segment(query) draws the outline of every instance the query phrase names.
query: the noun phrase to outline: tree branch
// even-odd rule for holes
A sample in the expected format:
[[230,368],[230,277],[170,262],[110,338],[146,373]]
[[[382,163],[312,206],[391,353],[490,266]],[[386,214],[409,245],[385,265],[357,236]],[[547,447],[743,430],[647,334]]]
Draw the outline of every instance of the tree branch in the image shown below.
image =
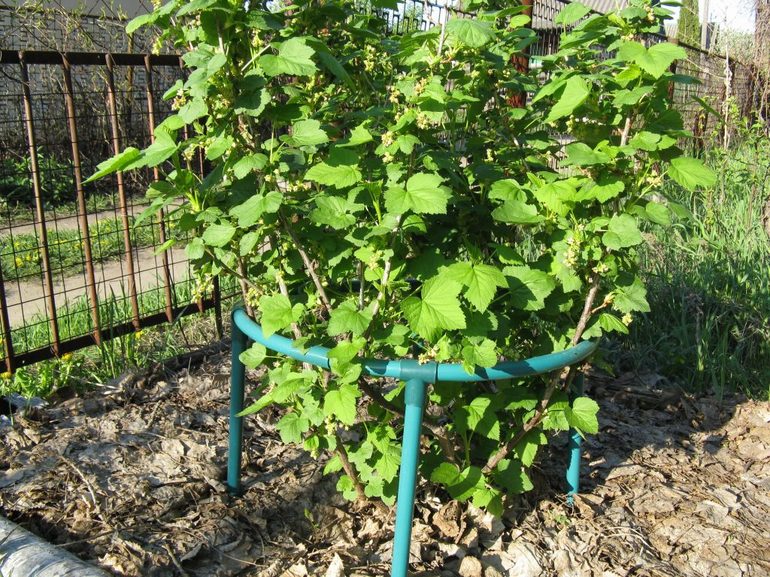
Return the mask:
[[307,271],[313,282],[318,292],[321,302],[327,313],[331,313],[331,306],[325,290],[312,262],[296,234],[288,221],[281,214],[280,218],[285,230],[286,230],[300,255]]

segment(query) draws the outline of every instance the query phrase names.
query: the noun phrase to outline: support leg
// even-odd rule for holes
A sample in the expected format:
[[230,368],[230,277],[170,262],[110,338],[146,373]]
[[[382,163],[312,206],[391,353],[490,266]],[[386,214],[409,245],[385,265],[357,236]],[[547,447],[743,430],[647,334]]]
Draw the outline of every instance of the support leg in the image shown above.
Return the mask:
[[247,346],[247,337],[233,320],[232,328],[230,399],[228,464],[227,473],[227,490],[234,495],[240,494],[241,488],[241,468],[243,433],[243,417],[237,416],[243,409],[244,401],[245,367],[239,357],[245,350]]
[[402,444],[402,450],[398,490],[391,577],[406,577],[408,567],[418,466],[420,450],[420,439],[426,391],[426,382],[414,379],[406,382],[405,397],[405,425]]
[[[579,490],[580,474],[580,464],[582,453],[581,446],[583,438],[575,429],[570,429],[569,433],[570,437],[569,442],[570,460],[566,475],[568,486],[567,501],[570,505],[573,503],[574,495],[578,494]],[[579,372],[576,376],[573,391],[573,398],[582,395],[583,391],[583,374]]]

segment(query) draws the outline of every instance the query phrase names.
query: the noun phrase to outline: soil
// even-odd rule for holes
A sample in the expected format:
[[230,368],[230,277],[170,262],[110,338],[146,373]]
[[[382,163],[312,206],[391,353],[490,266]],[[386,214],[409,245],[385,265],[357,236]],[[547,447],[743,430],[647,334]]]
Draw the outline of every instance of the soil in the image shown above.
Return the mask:
[[[280,442],[273,425],[278,415],[267,411],[246,419],[244,465],[246,492],[241,498],[229,498],[223,483],[227,448],[228,366],[224,356],[212,356],[199,368],[158,375],[135,375],[82,397],[65,399],[20,415],[2,433],[0,448],[0,507],[4,515],[43,537],[119,576],[246,576],[275,577],[388,575],[393,515],[370,506],[346,503],[334,492],[335,479],[322,477],[323,462]],[[601,406],[599,433],[585,442],[581,493],[570,507],[562,493],[567,440],[557,438],[552,450],[531,473],[537,489],[513,501],[502,519],[495,519],[467,505],[449,502],[442,493],[421,485],[415,517],[412,569],[425,576],[496,577],[562,576],[579,577],[660,576],[768,576],[770,568],[770,406],[741,398],[692,398],[673,389],[661,390],[658,377],[609,379],[596,376],[588,381]]]

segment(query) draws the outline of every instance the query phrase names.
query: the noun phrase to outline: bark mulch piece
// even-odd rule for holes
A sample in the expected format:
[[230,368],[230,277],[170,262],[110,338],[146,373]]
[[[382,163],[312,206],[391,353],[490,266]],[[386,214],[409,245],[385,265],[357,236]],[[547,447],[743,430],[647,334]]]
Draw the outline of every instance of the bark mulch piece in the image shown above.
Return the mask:
[[[216,356],[194,371],[181,370],[162,379],[127,379],[116,386],[32,410],[3,429],[0,447],[0,506],[2,514],[52,542],[118,576],[246,576],[275,577],[388,575],[394,513],[344,502],[334,490],[335,478],[322,478],[323,460],[312,459],[300,449],[282,445],[273,425],[278,416],[268,410],[246,419],[243,498],[231,499],[224,488],[228,400],[227,362]],[[738,397],[693,399],[662,384],[660,378],[627,376],[620,379],[588,379],[601,406],[599,434],[585,441],[582,494],[569,507],[563,494],[566,439],[558,440],[531,474],[538,489],[514,501],[501,521],[422,487],[418,492],[412,559],[421,575],[477,577],[558,575],[580,577],[665,576],[770,576],[770,406]]]

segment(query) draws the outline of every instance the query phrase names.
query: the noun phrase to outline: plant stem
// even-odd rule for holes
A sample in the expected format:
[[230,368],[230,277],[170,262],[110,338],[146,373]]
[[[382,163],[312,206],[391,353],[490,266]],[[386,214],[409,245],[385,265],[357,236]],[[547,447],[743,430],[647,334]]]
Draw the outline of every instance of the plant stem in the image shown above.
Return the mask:
[[[352,480],[358,499],[364,503],[370,502],[365,493],[364,488],[352,464],[349,459],[346,449],[337,432],[335,436],[337,447],[335,452],[340,459],[343,469],[348,477]],[[387,507],[380,501],[373,501],[374,505],[382,512],[388,512]]]
[[[280,293],[288,299],[290,298],[287,287],[283,278],[280,273],[276,273],[276,281],[279,287]],[[302,338],[302,334],[297,324],[292,321],[291,327],[296,339]]]
[[[381,307],[383,301],[386,295],[386,289],[392,267],[392,256],[385,261],[383,269],[383,274],[380,286],[380,290],[375,300],[372,310],[372,318],[376,317]],[[391,251],[394,248],[396,240],[396,234],[400,226],[402,219],[402,215],[398,215],[393,231],[394,236],[391,242]]]
[[[539,426],[545,416],[551,397],[558,388],[561,377],[561,371],[554,371],[550,376],[548,385],[533,417],[522,426],[518,433],[489,458],[483,470],[485,474],[490,473],[516,446],[528,432]],[[598,273],[593,273],[590,286],[581,316],[576,326],[575,332],[570,345],[575,346],[579,341],[592,315],[593,305],[599,290],[601,278]],[[570,382],[570,375],[575,370],[571,368],[565,381]]]
[[327,313],[331,313],[331,306],[325,290],[317,273],[313,264],[304,248],[289,222],[281,215],[281,221],[285,229],[290,236],[295,246],[301,257],[306,269],[314,284],[318,292],[321,302]]

